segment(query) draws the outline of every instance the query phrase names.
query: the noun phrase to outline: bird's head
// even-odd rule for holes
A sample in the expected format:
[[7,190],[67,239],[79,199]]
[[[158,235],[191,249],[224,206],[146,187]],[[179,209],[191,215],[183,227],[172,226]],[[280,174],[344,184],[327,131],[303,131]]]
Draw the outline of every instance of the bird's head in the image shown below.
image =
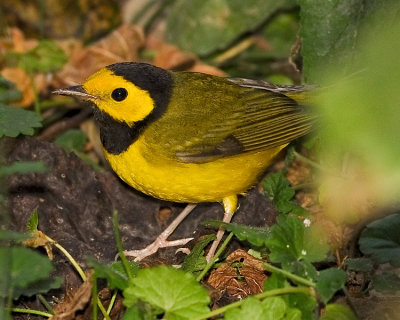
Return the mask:
[[102,112],[106,114],[116,121],[132,126],[136,123],[144,120],[151,115],[156,118],[164,112],[168,104],[172,87],[172,78],[170,73],[163,69],[144,63],[139,63],[127,62],[114,64],[103,68],[92,75],[80,85],[65,88],[56,90],[52,93],[63,95],[72,96],[84,100],[90,101]]

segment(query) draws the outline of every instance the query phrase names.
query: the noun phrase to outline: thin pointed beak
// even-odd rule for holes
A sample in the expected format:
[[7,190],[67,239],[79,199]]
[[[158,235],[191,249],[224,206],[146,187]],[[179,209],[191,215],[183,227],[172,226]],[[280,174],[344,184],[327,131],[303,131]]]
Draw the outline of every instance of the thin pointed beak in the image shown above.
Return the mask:
[[75,86],[72,86],[60,89],[58,89],[52,92],[54,94],[69,96],[71,96],[84,100],[92,100],[97,99],[97,97],[87,93],[83,87],[81,86],[83,85],[79,85]]

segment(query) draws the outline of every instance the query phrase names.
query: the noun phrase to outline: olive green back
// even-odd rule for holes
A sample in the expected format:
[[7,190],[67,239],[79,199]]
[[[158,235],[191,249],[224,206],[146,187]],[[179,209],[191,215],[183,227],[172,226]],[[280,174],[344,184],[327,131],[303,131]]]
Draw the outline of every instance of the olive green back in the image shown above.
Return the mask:
[[[177,158],[184,162],[208,162],[222,157],[233,156],[243,153],[260,151],[286,144],[310,131],[314,118],[309,111],[294,100],[278,90],[268,87],[267,83],[263,86],[258,82],[250,83],[246,82],[240,83],[243,79],[228,79],[197,73],[190,73],[182,72],[173,74],[174,83],[172,96],[167,110],[161,118],[149,126],[145,132],[146,143],[151,147],[155,147],[169,157]],[[301,92],[301,87],[292,87],[288,92]]]

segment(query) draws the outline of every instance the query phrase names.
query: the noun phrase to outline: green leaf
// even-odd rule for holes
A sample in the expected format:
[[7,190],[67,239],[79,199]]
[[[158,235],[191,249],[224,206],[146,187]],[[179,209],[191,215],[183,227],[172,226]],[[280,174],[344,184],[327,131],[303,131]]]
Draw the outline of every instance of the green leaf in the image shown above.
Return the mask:
[[22,287],[17,287],[13,288],[13,293],[14,299],[16,299],[23,295],[24,296],[30,297],[41,293],[47,293],[49,290],[54,289],[59,289],[63,282],[63,279],[59,277],[49,277],[47,278],[38,280],[33,282],[29,284],[29,286],[21,288]]
[[34,129],[42,126],[41,122],[42,118],[34,112],[14,107],[10,107],[0,103],[0,138],[4,136],[15,137],[19,135],[19,134],[32,135],[34,134]]
[[[297,0],[301,8],[300,14],[301,22],[300,34],[302,40],[303,73],[307,82],[319,83],[323,74],[329,70],[333,70],[342,77],[350,72],[359,61],[359,54],[357,46],[363,36],[370,37],[371,30],[364,31],[366,25],[381,25],[381,29],[391,25],[397,17],[398,11],[391,6],[397,2],[393,1],[370,1],[366,2],[362,0],[335,0],[322,2],[317,0]],[[382,11],[382,15],[380,19],[370,20],[370,14],[378,11]]]
[[325,312],[326,313],[321,316],[320,320],[357,320],[357,318],[350,309],[346,306],[338,304],[328,304],[326,307]]
[[121,320],[145,320],[145,319],[142,313],[138,307],[134,306],[127,308]]
[[7,320],[13,320],[13,318],[11,316],[10,312],[4,308],[0,308],[0,319]]
[[0,240],[15,241],[23,241],[29,239],[30,237],[29,235],[22,233],[9,230],[0,230]]
[[196,243],[194,247],[191,251],[189,255],[186,256],[182,264],[181,269],[186,272],[196,273],[204,269],[207,264],[207,260],[204,256],[205,251],[204,250],[209,243],[215,239],[215,234],[211,234],[206,236],[205,238]]
[[271,297],[265,299],[261,302],[255,298],[251,296],[244,300],[241,306],[237,308],[229,309],[225,314],[224,320],[240,320],[244,319],[261,320],[302,320],[302,314],[300,310],[295,308],[289,308],[287,304],[286,299],[281,296]]
[[248,319],[257,320],[270,319],[264,316],[265,309],[260,301],[253,297],[248,297],[243,303],[240,308],[233,308],[228,310],[225,314],[224,320],[237,320]]
[[[108,284],[109,288],[114,289],[119,288],[117,289],[123,290],[128,287],[129,283],[128,280],[128,276],[126,273],[121,261],[116,262],[106,265],[99,263],[91,257],[88,257],[88,266],[94,268],[96,278],[106,279]],[[129,267],[133,276],[137,273],[139,269],[139,265],[133,261],[129,261]]]
[[267,239],[266,243],[270,250],[270,258],[271,262],[278,263],[289,264],[295,261],[302,259],[309,262],[317,262],[322,260],[325,258],[329,248],[327,244],[326,237],[320,229],[315,225],[311,223],[311,226],[306,227],[303,221],[300,220],[297,216],[291,215],[286,215],[280,214],[277,219],[277,223],[271,227],[271,236]]
[[373,264],[371,260],[367,258],[363,257],[361,258],[350,258],[345,260],[345,264],[348,270],[358,271],[363,272],[369,272],[373,270]]
[[289,287],[290,285],[284,276],[280,274],[274,272],[265,280],[264,285],[264,291],[268,291],[281,288]]
[[362,233],[359,240],[360,250],[366,255],[370,255],[372,259],[382,264],[387,262],[396,267],[400,267],[400,214],[393,214],[368,224]]
[[165,313],[164,318],[169,320],[194,318],[209,311],[208,305],[210,301],[207,291],[196,281],[192,274],[166,266],[159,266],[149,269],[143,269],[138,271],[136,278],[132,279],[129,287],[124,290],[125,304],[129,307],[138,298],[153,305],[162,309]]
[[88,140],[88,139],[85,133],[80,130],[76,129],[72,129],[67,131],[58,137],[55,141],[56,144],[68,151],[83,151],[85,147]]
[[400,279],[398,275],[393,272],[390,272],[386,271],[379,274],[377,274],[373,276],[372,283],[374,289],[381,292],[386,293],[394,293],[400,290]]
[[283,171],[282,171],[268,175],[267,177],[263,182],[264,191],[265,190],[269,197],[274,203],[279,212],[284,214],[291,213],[295,214],[299,216],[308,216],[309,214],[306,210],[297,204],[292,200],[295,194],[295,192],[291,186],[290,183],[285,176]]
[[[289,308],[287,311],[285,319],[291,319],[314,320],[313,311],[317,305],[315,298],[305,294],[299,293],[294,294],[288,294],[280,296],[284,299],[287,304]],[[267,291],[282,288],[290,287],[289,283],[281,274],[274,273],[268,278],[267,278],[264,284],[264,291]]]
[[17,54],[17,58],[19,61],[19,66],[30,74],[40,72],[54,72],[62,68],[67,61],[67,57],[64,51],[54,42],[50,40],[41,40],[37,46],[31,50],[25,53]]
[[179,0],[174,2],[167,20],[167,30],[166,34],[167,40],[175,44],[184,50],[201,55],[205,55],[226,46],[236,39],[245,32],[256,27],[279,9],[288,8],[294,6],[294,1],[290,0],[277,1],[255,0],[242,1],[240,0]]
[[291,187],[289,182],[284,175],[282,171],[268,175],[266,179],[263,182],[263,186],[271,201],[273,201],[280,213],[287,213],[291,211],[292,207],[292,203],[291,201],[295,195],[295,191]]
[[1,75],[0,76],[0,104],[3,103],[7,104],[8,103],[14,101],[20,100],[23,96],[21,92],[17,89],[16,90],[15,84],[7,80]]
[[247,241],[254,246],[261,247],[265,246],[266,241],[271,233],[270,229],[259,227],[248,226],[231,223],[225,223],[221,221],[217,220],[208,220],[202,224],[208,227],[218,228],[222,226],[229,232],[233,232],[236,237],[241,241]]
[[346,282],[346,277],[347,279],[346,273],[342,270],[335,268],[330,268],[320,272],[316,280],[316,288],[321,298],[322,302],[326,304],[333,296],[336,292],[342,288]]
[[24,174],[33,173],[43,173],[47,171],[47,168],[45,167],[43,162],[37,161],[39,162],[33,162],[25,161],[23,162],[15,162],[8,166],[1,166],[0,169],[0,177],[6,176],[9,175],[16,173]]
[[293,294],[287,295],[289,301],[288,305],[292,308],[297,309],[301,311],[301,319],[304,320],[313,320],[315,319],[314,314],[314,310],[317,306],[317,302],[315,298],[311,296],[301,293],[295,293],[297,294]]
[[363,0],[335,0],[331,1],[299,0],[301,11],[301,30],[300,34],[303,39],[302,46],[302,52],[305,75],[305,79],[309,82],[318,83],[320,76],[321,69],[326,68],[335,64],[343,66],[343,64],[348,65],[348,56],[353,48],[358,34],[357,30],[360,19],[362,16],[361,11]]
[[284,319],[287,320],[305,320],[302,317],[302,311],[296,308],[289,308],[287,311]]
[[31,233],[38,231],[38,225],[39,221],[37,208],[35,208],[32,212],[32,213],[27,223],[26,230]]
[[285,269],[291,272],[292,273],[307,279],[314,281],[317,277],[318,272],[317,271],[313,264],[312,265],[309,261],[303,260],[298,260],[300,261],[295,261],[289,264],[284,265]]
[[[18,299],[20,295],[27,295],[29,296],[41,292],[46,292],[53,288],[59,287],[61,281],[57,278],[49,279],[50,272],[53,272],[53,267],[47,257],[41,255],[35,251],[26,248],[18,247],[13,247],[9,248],[0,248],[0,272],[9,284],[14,299]],[[6,291],[0,292],[0,297],[5,297],[10,293]],[[0,288],[4,290],[6,288]]]
[[262,305],[265,311],[264,312],[264,318],[262,319],[269,319],[273,320],[277,319],[281,319],[285,318],[285,314],[288,308],[287,304],[286,303],[283,298],[279,297],[269,297],[262,301]]
[[[360,48],[357,52],[357,64],[354,74],[344,79],[340,74],[341,65],[338,64],[330,69],[324,83],[328,85],[318,98],[318,108],[321,112],[320,116],[321,132],[324,163],[330,163],[329,171],[338,172],[343,169],[343,155],[350,155],[351,169],[344,179],[349,182],[339,189],[358,190],[357,199],[366,199],[361,203],[357,202],[356,207],[351,206],[343,213],[344,206],[339,206],[338,211],[346,216],[355,211],[364,213],[363,208],[358,210],[357,206],[363,207],[368,202],[372,202],[381,207],[390,207],[398,202],[400,186],[400,148],[393,148],[400,140],[400,130],[398,130],[398,120],[400,116],[400,95],[395,94],[400,78],[400,66],[396,52],[400,52],[400,44],[397,36],[400,32],[399,18],[396,22],[391,21],[390,16],[399,14],[400,1],[390,1],[395,5],[389,9],[389,16],[378,16],[375,24],[371,24],[367,31],[367,37],[360,39]],[[389,1],[368,1],[378,3],[389,3]]]

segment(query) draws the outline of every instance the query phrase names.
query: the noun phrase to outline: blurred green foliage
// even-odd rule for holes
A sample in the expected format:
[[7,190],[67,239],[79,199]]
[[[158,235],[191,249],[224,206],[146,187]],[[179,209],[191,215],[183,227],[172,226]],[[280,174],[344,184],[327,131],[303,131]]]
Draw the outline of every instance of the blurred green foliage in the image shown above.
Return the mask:
[[14,246],[6,248],[0,248],[0,273],[3,275],[4,279],[8,286],[4,287],[0,286],[0,298],[9,297],[17,300],[21,295],[30,296],[40,293],[46,292],[51,289],[61,287],[62,279],[58,277],[49,277],[51,273],[54,269],[49,259],[35,251],[21,247]]
[[[371,40],[376,41],[376,31],[381,31],[394,22],[399,13],[398,8],[398,1],[392,0],[384,0],[380,1],[372,0],[335,0],[329,1],[307,0],[298,0],[300,7],[301,25],[300,34],[302,38],[303,76],[306,82],[319,84],[326,79],[326,73],[332,73],[337,76],[342,77],[362,67],[364,61],[359,61],[359,54],[364,48],[363,42],[374,34]],[[374,28],[369,28],[370,24]]]
[[17,65],[21,68],[25,70],[28,74],[32,74],[42,72],[53,72],[61,69],[66,62],[67,58],[66,54],[54,41],[48,40],[41,40],[36,47],[24,53],[12,52],[7,53],[5,57],[6,59],[6,63],[12,65]]
[[400,150],[397,146],[400,140],[399,122],[400,118],[400,96],[398,92],[398,84],[400,80],[400,65],[398,61],[398,52],[400,52],[400,43],[397,38],[400,33],[400,22],[386,24],[387,28],[378,32],[373,27],[369,29],[368,38],[365,38],[358,54],[358,71],[344,79],[338,66],[332,67],[324,79],[326,87],[321,89],[318,99],[321,115],[321,135],[323,143],[323,153],[327,162],[340,168],[344,153],[350,155],[358,172],[369,177],[368,180],[375,185],[375,190],[378,202],[397,201],[400,188]]
[[194,0],[190,1],[180,0],[174,2],[171,12],[168,17],[166,38],[184,50],[195,53],[202,56],[224,48],[246,31],[256,28],[267,19],[273,15],[278,9],[286,9],[296,4],[294,0],[271,1],[259,0],[251,0],[247,1],[237,0]]

